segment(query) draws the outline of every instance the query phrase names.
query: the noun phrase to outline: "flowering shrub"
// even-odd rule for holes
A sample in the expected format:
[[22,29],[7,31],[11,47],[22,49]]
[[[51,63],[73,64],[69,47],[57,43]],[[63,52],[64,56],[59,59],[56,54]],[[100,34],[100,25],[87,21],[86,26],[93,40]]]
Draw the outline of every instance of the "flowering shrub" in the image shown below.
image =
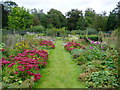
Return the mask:
[[[36,73],[35,74],[36,70],[41,70],[39,69],[45,66],[46,66],[47,62],[46,61],[48,58],[48,53],[46,51],[42,50],[38,50],[34,49],[35,50],[24,50],[23,53],[20,53],[16,56],[12,55],[14,56],[9,56],[9,57],[8,59],[3,57],[2,60],[2,66],[5,66],[7,63],[7,67],[9,67],[9,68],[14,66],[17,67],[14,72],[14,74],[20,74],[17,76],[22,76],[20,75],[27,77],[29,75],[34,76],[34,80],[36,81],[40,79],[41,75]],[[4,70],[4,67],[3,68]]]
[[52,41],[42,40],[44,41],[41,41],[39,45],[44,47],[41,48],[51,49],[49,48],[55,48],[55,46]]
[[73,41],[72,42],[68,42],[64,47],[67,51],[72,51],[70,50],[77,49],[77,48],[80,49],[80,48],[83,49],[86,47],[80,45],[80,44]]
[[[10,87],[9,84],[11,85],[12,83],[16,84],[15,83],[18,85],[22,85],[23,84],[21,83],[25,81],[25,83],[27,79],[31,79],[33,81],[31,82],[36,81],[37,81],[41,78],[41,74],[39,74],[38,70],[40,70],[46,66],[47,64],[46,60],[48,59],[48,52],[47,52],[43,50],[38,50],[36,49],[32,50],[27,49],[23,50],[23,53],[19,53],[19,54],[15,56],[16,55],[12,55],[8,57],[2,57],[2,59],[0,59],[1,62],[0,65],[1,66],[3,67],[1,68],[4,72],[2,74],[3,79],[3,83],[6,83],[7,86],[5,86],[6,88]],[[30,82],[26,83],[27,85],[31,83],[28,83]],[[14,78],[9,78],[12,77]]]

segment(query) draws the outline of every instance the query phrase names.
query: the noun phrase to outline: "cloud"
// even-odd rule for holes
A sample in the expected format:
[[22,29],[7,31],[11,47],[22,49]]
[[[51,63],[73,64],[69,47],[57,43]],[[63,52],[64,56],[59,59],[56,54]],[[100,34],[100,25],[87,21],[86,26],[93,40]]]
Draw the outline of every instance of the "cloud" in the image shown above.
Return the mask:
[[116,4],[120,1],[118,0],[12,0],[15,2],[20,6],[25,6],[23,7],[31,9],[35,8],[40,9],[44,9],[42,10],[46,13],[47,12],[52,8],[56,9],[60,11],[61,11],[64,15],[66,11],[67,12],[74,8],[75,9],[83,10],[84,12],[89,6],[89,8],[93,8],[97,13],[99,13],[103,11],[107,11],[108,12],[112,10],[116,7]]

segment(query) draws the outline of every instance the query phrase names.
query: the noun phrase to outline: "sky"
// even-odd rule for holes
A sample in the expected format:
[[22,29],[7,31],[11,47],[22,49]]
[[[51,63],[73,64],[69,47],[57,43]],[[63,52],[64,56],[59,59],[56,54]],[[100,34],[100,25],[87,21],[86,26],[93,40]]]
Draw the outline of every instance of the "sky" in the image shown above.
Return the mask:
[[[18,6],[22,7],[22,6],[28,9],[32,9],[34,8],[39,9],[43,9],[43,12],[46,13],[52,8],[56,9],[60,11],[65,15],[65,13],[71,10],[72,9],[78,9],[83,11],[84,12],[87,8],[91,8],[97,12],[95,13],[103,13],[101,12],[106,11],[108,13],[113,10],[116,6],[117,4],[120,0],[11,0],[17,3],[18,5]],[[2,0],[5,1],[7,0]]]

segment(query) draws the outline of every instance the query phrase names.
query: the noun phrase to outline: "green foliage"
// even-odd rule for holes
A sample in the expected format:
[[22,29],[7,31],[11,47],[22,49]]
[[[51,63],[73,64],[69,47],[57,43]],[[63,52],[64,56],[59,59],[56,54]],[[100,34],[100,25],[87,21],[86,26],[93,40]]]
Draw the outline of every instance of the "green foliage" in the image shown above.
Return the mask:
[[32,18],[34,17],[30,14],[28,10],[27,10],[23,7],[14,7],[13,9],[12,7],[10,14],[8,16],[8,28],[11,29],[24,29],[29,28],[32,23]]
[[48,22],[47,23],[48,25],[51,24],[56,28],[60,28],[64,27],[65,23],[65,17],[60,11],[53,9],[52,9],[48,12],[47,13],[47,20]]
[[73,49],[71,52],[71,53],[73,56],[73,58],[78,58],[79,57],[81,53],[83,53],[84,50],[82,49]]
[[119,86],[117,79],[114,74],[113,75],[111,71],[97,71],[99,72],[94,72],[87,78],[88,82],[87,80],[88,87],[96,87],[94,88],[98,87],[103,88],[101,87],[108,88],[114,88]]
[[[83,17],[83,14],[81,10],[76,9],[72,9],[72,10],[66,13],[67,21],[67,26],[68,30],[75,30],[77,25],[78,19],[81,17]],[[79,22],[78,25],[80,22],[79,20]]]
[[[94,41],[98,41],[100,37],[97,35],[87,35],[87,38],[93,40]],[[80,39],[85,39],[86,41],[86,35],[80,35]]]
[[40,24],[40,22],[38,16],[35,16],[34,14],[33,21],[33,26],[36,26]]
[[[43,12],[42,8],[40,11],[38,8],[38,11],[35,7],[34,9],[31,9],[30,11],[34,16],[33,24],[34,26],[38,25],[42,25],[43,27],[47,28],[48,23],[47,22],[47,15],[44,13]],[[49,28],[49,27],[48,26],[48,28]]]
[[91,27],[94,21],[94,18],[96,14],[94,10],[91,8],[87,8],[85,11],[85,18],[87,26],[87,27]]
[[0,49],[2,49],[6,46],[5,45],[4,43],[0,43]]
[[85,30],[86,28],[86,22],[84,17],[80,17],[78,20],[76,27],[77,30],[81,29],[79,30]]
[[92,26],[94,28],[99,31],[106,31],[107,22],[108,18],[106,15],[101,14],[97,14],[96,16],[95,14],[94,20]]
[[34,27],[30,28],[30,31],[36,32],[43,33],[45,32],[45,28],[43,26],[39,25],[40,26],[32,26]]
[[108,16],[107,29],[108,31],[116,29],[119,25],[118,26],[119,19],[117,18],[118,14],[119,13],[115,11],[118,11],[115,9],[111,11],[109,17]]
[[19,6],[14,2],[12,1],[7,0],[9,1],[6,1],[2,4],[6,7],[3,9],[10,11],[11,11],[11,8]]
[[87,28],[87,30],[86,30],[88,34],[97,34],[97,30],[93,28]]
[[[78,63],[77,64],[81,65],[81,66],[85,73],[83,73],[87,75],[84,80],[86,83],[88,87],[92,87],[97,88],[95,87],[99,88],[97,87],[112,88],[117,87],[119,86],[117,78],[118,78],[117,72],[116,69],[117,71],[117,66],[118,52],[116,50],[112,50],[108,48],[107,49],[106,51],[100,50],[102,49],[97,46],[91,46],[93,47],[88,46],[84,52],[81,52],[80,56],[74,60]],[[80,78],[82,78],[81,75]]]
[[61,36],[65,36],[67,33],[67,29],[66,31],[64,26],[63,28],[58,28],[60,29],[56,28],[48,29],[46,30],[46,34],[50,36],[59,36],[57,37]]

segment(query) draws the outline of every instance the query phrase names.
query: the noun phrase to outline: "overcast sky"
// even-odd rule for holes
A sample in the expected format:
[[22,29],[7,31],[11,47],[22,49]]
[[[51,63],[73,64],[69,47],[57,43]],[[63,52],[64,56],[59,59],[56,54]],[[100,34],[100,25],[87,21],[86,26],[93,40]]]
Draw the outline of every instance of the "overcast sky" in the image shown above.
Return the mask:
[[[85,11],[87,8],[93,8],[97,13],[101,13],[101,12],[105,11],[109,12],[115,8],[117,4],[120,0],[11,0],[17,3],[19,7],[20,6],[24,6],[26,8],[32,9],[34,8],[39,9],[43,9],[44,14],[45,13],[47,12],[52,8],[56,9],[60,11],[64,14],[72,9],[77,9]],[[7,0],[2,0],[5,1]]]

